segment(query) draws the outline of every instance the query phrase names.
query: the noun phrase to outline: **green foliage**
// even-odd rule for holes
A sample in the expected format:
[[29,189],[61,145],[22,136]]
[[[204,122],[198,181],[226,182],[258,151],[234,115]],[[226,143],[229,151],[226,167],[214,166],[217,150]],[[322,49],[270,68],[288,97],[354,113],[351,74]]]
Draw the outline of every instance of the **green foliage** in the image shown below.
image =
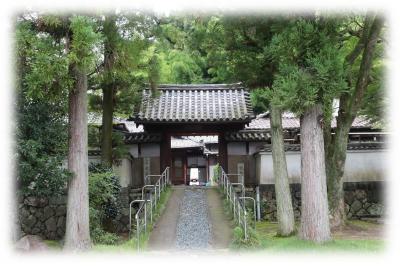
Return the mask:
[[89,205],[97,210],[103,210],[100,218],[114,218],[117,214],[119,209],[118,198],[121,189],[118,177],[113,173],[112,169],[108,169],[100,165],[93,165],[89,167],[91,171],[89,175]]
[[385,76],[384,72],[385,68],[378,58],[371,71],[371,81],[367,89],[363,98],[362,105],[360,110],[360,114],[366,116],[378,128],[384,128],[387,126],[388,120],[387,114],[388,110],[389,102],[388,96],[384,87],[382,77]]
[[65,102],[68,90],[72,85],[72,81],[68,74],[68,59],[63,55],[64,44],[55,41],[53,37],[48,34],[37,34],[31,27],[29,23],[21,22],[16,25],[16,49],[18,73],[17,79],[20,90],[24,90],[24,97],[31,100],[35,99],[37,100],[42,99],[48,101],[58,101]]
[[240,227],[235,227],[233,231],[233,240],[231,244],[232,248],[237,249],[251,249],[258,248],[260,245],[260,240],[255,230],[251,228],[247,229],[248,238],[246,239],[245,240],[244,234],[244,230]]
[[95,64],[97,57],[94,47],[98,44],[102,37],[99,33],[95,32],[95,26],[94,22],[90,17],[74,15],[70,19],[70,28],[73,35],[71,45],[71,49],[68,54],[68,58],[70,63],[74,63],[83,71],[88,72],[95,67]]
[[[99,62],[100,67],[90,76],[89,82],[91,90],[89,97],[89,106],[91,111],[102,111],[102,95],[97,91],[105,86],[109,86],[113,87],[114,111],[118,116],[126,117],[132,114],[132,110],[139,104],[142,89],[146,86],[145,83],[158,84],[158,65],[156,56],[153,52],[154,47],[150,36],[153,36],[155,21],[151,15],[140,12],[130,13],[120,12],[117,14],[107,14],[104,20],[97,20],[97,26],[103,34],[99,51],[103,53],[107,51],[112,58],[112,63],[108,67],[104,67],[104,62]],[[105,60],[98,56],[99,59]]]
[[67,151],[67,125],[66,114],[67,104],[65,91],[70,85],[70,80],[67,74],[68,70],[67,61],[62,56],[62,45],[56,43],[52,37],[45,34],[39,35],[34,32],[28,23],[22,22],[16,25],[17,68],[18,74],[16,106],[17,123],[16,128],[17,188],[22,194],[43,197],[51,196],[63,193],[70,175],[63,165]]
[[[126,157],[128,154],[129,148],[125,145],[124,141],[124,137],[123,133],[117,131],[113,131],[112,134],[112,143],[113,149],[112,153],[113,159],[113,163],[117,164],[118,165],[121,161],[121,159]],[[101,145],[100,138],[101,135],[99,126],[94,125],[89,125],[88,128],[88,146],[91,148],[96,149],[100,149]]]
[[[347,89],[343,69],[343,59],[337,55],[337,50],[339,49],[338,34],[340,20],[330,20],[326,18],[311,17],[313,18],[301,18],[291,21],[287,27],[282,31],[274,35],[269,46],[265,49],[266,53],[278,66],[278,71],[275,75],[275,79],[273,85],[273,96],[270,100],[275,104],[280,105],[293,111],[298,114],[317,103],[331,103],[332,99],[338,96]],[[331,115],[331,107],[329,104],[325,109],[326,115]]]
[[101,244],[114,245],[120,242],[120,237],[113,233],[108,232],[103,229],[102,226],[102,217],[101,210],[98,210],[92,207],[89,207],[90,229],[91,240],[96,244]]
[[177,84],[188,83],[204,83],[209,79],[207,71],[205,52],[201,45],[205,38],[203,25],[195,18],[190,15],[184,17],[174,16],[166,18],[162,18],[159,32],[157,36],[159,41],[156,45],[156,50],[159,55],[160,75],[160,83],[173,83]]
[[119,211],[119,205],[118,198],[120,191],[119,179],[112,171],[112,170],[104,166],[97,164],[91,164],[89,168],[90,172],[89,177],[89,207],[90,229],[91,237],[94,243],[110,244],[114,244],[119,241],[119,237],[114,234],[105,231],[102,226],[103,221],[108,218],[115,218]]
[[253,107],[253,109],[256,114],[265,112],[269,110],[270,99],[272,98],[271,91],[269,88],[258,88],[260,89],[256,89],[251,92],[251,99]]
[[218,180],[221,174],[221,171],[219,163],[218,163],[214,166],[213,171],[213,177],[212,177],[214,182],[218,182]]
[[125,145],[123,133],[119,132],[113,132],[112,136],[113,140],[113,162],[117,164],[119,164],[122,158],[125,158],[128,154],[129,148]]
[[63,114],[64,107],[40,101],[28,102],[21,96],[18,106],[18,111],[17,113],[18,121],[16,133],[17,141],[17,167],[18,171],[17,180],[18,187],[24,195],[43,196],[49,196],[62,193],[66,187],[66,183],[70,175],[68,171],[63,166],[63,160],[65,159],[67,147],[67,132]]

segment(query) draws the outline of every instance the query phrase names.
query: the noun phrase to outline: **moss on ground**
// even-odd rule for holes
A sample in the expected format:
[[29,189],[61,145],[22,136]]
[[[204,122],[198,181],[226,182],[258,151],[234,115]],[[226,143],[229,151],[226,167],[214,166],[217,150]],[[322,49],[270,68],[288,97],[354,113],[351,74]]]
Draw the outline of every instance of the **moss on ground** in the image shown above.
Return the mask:
[[[323,244],[318,244],[308,241],[300,240],[297,236],[283,237],[278,237],[277,234],[278,224],[264,221],[260,222],[257,222],[257,234],[260,240],[261,245],[260,250],[266,251],[283,252],[289,251],[290,252],[315,251],[324,251],[347,252],[378,252],[383,250],[386,242],[383,240],[361,239],[351,239],[351,235],[348,239],[341,237],[340,239],[333,237],[333,240]],[[349,221],[350,224],[361,225],[360,228],[367,228],[377,226],[373,223],[357,221]]]

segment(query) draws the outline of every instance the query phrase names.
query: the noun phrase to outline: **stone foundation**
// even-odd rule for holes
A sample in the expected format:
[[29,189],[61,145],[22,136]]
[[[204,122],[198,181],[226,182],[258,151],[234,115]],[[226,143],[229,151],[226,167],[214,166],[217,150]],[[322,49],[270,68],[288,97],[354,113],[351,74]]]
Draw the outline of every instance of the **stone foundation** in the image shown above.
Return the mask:
[[[384,216],[384,203],[383,194],[384,188],[383,182],[350,182],[344,184],[344,193],[346,214],[348,219],[359,219],[368,217],[380,217]],[[273,183],[270,185],[260,185],[261,209],[261,217],[266,220],[273,221],[277,221],[275,191]],[[299,220],[301,215],[301,184],[291,184],[290,187],[295,218],[297,220]]]
[[23,197],[19,198],[19,211],[18,215],[20,227],[20,231],[22,235],[38,235],[44,239],[52,239],[50,240],[61,239],[65,233],[66,211],[66,196],[59,196],[46,199],[47,198]]
[[[28,235],[37,235],[45,239],[55,240],[62,239],[65,233],[67,195],[63,195],[46,199],[48,198],[24,197],[20,197],[18,200],[18,221],[20,234],[19,238]],[[122,188],[119,197],[119,207],[118,212],[115,218],[106,220],[104,225],[108,231],[118,233],[125,233],[129,231],[129,203],[138,197],[138,193],[132,192],[130,188]],[[135,204],[132,209],[133,215],[136,211],[137,206]],[[134,220],[134,215],[131,216]]]

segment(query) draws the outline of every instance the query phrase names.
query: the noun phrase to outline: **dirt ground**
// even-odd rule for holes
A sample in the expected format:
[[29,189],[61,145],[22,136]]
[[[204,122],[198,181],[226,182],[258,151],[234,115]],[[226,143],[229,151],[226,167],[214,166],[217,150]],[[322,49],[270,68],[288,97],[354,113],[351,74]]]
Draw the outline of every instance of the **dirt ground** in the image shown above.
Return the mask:
[[233,230],[232,223],[228,218],[224,212],[223,205],[220,193],[216,189],[210,188],[212,189],[207,189],[207,198],[209,209],[209,215],[211,224],[212,232],[212,242],[211,244],[214,249],[224,249],[228,248],[232,240],[232,234]]
[[332,233],[335,239],[353,239],[376,240],[385,239],[385,225],[381,223],[372,222],[368,221],[349,220],[346,225],[341,228],[336,229],[332,230]]
[[183,197],[185,187],[184,186],[180,187],[173,187],[172,190],[171,195],[162,214],[159,219],[154,226],[149,239],[148,246],[148,250],[171,250],[175,248],[176,227],[178,219],[179,213],[179,204]]

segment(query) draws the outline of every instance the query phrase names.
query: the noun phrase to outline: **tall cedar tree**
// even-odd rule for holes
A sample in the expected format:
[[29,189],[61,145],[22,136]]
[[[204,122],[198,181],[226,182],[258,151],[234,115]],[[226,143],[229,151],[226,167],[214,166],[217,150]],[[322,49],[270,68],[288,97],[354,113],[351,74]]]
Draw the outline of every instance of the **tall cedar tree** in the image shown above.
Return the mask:
[[[68,91],[68,121],[69,125],[68,132],[68,169],[72,175],[68,183],[68,192],[66,226],[65,244],[64,248],[70,250],[86,250],[91,246],[89,226],[88,186],[87,125],[87,75],[93,67],[95,58],[94,51],[94,47],[97,43],[100,37],[94,30],[92,19],[88,17],[75,15],[63,16],[40,15],[36,17],[30,15],[29,20],[32,27],[37,34],[48,34],[54,38],[54,43],[65,43],[65,48],[64,53],[60,56],[66,57],[68,64],[68,75],[73,84]],[[61,94],[65,88],[59,88]],[[38,87],[36,90],[41,90],[46,89]]]
[[302,239],[318,242],[324,242],[330,240],[330,232],[328,206],[325,165],[323,130],[324,116],[331,116],[331,107],[323,106],[345,89],[344,81],[340,61],[337,55],[337,32],[340,23],[336,20],[326,17],[309,15],[304,17],[296,17],[282,30],[274,36],[268,51],[273,61],[279,63],[279,69],[275,77],[273,88],[275,98],[280,104],[296,113],[300,116],[301,166],[301,195],[302,201],[300,235]]
[[[376,47],[380,33],[383,27],[383,20],[379,15],[373,14],[367,14],[364,19],[363,27],[358,41],[351,52],[345,58],[343,67],[348,74],[346,78],[347,86],[351,89],[340,94],[339,112],[336,121],[337,127],[332,130],[330,120],[326,123],[324,128],[325,144],[326,170],[328,181],[328,193],[331,217],[331,227],[343,226],[346,217],[344,204],[343,181],[344,169],[346,158],[348,139],[348,134],[355,118],[359,112],[362,106],[363,98],[371,82],[371,75],[370,74],[373,64]],[[355,67],[356,63],[360,59],[358,71],[355,73],[351,69]],[[354,75],[356,78],[355,85],[353,80]]]
[[154,36],[154,30],[155,20],[153,16],[139,12],[133,13],[107,13],[98,20],[98,27],[102,34],[103,60],[90,75],[90,87],[93,92],[101,88],[102,93],[102,97],[95,93],[91,94],[89,100],[91,109],[95,111],[102,110],[101,145],[101,159],[103,164],[110,167],[117,155],[113,153],[113,143],[114,139],[113,132],[113,123],[114,113],[117,112],[122,115],[131,114],[132,110],[138,99],[138,90],[143,87],[145,82],[153,83],[156,79],[154,77],[154,64],[150,62],[154,55],[151,49],[151,41]]
[[274,18],[268,18],[261,16],[227,16],[220,19],[216,17],[210,19],[208,23],[210,41],[207,48],[209,49],[208,57],[211,64],[210,72],[215,75],[214,80],[221,82],[243,82],[249,87],[253,89],[257,89],[257,95],[261,97],[257,101],[262,102],[263,110],[270,110],[273,169],[275,181],[275,192],[277,204],[277,217],[279,225],[279,235],[286,236],[293,234],[295,230],[294,216],[285,155],[284,147],[282,123],[282,106],[272,103],[269,90],[273,83],[273,77],[278,65],[276,62],[272,62],[265,53],[265,47],[267,47],[273,38],[274,30],[279,23],[285,23],[285,21]]

